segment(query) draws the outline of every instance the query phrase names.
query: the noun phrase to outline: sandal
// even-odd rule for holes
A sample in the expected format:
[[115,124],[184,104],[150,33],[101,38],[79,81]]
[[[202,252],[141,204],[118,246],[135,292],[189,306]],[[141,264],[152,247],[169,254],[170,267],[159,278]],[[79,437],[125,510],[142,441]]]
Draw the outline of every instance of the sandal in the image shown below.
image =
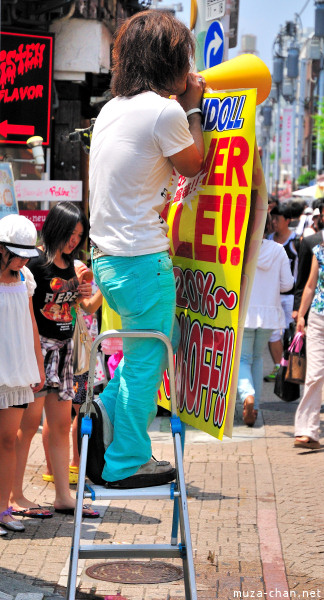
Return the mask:
[[[84,505],[83,508],[82,513],[82,517],[85,518],[89,518],[94,519],[99,517],[100,513],[99,512],[94,510],[88,505]],[[65,515],[70,515],[74,516],[75,510],[74,508],[70,508],[60,509],[54,508],[55,512],[58,513]]]
[[69,472],[69,484],[72,485],[77,485],[78,481],[78,475],[77,473]]
[[78,481],[78,479],[79,467],[75,466],[70,466],[69,469],[69,484],[73,485],[77,485]]
[[299,448],[318,449],[322,448],[320,442],[312,439],[308,438],[304,440],[299,437],[296,437],[294,443],[294,447]]
[[243,408],[243,420],[245,424],[251,427],[253,427],[255,423],[257,416],[257,412],[254,408],[254,397],[252,396],[247,396],[244,401]]
[[[77,485],[78,481],[78,467],[69,467],[69,484],[72,485]],[[42,477],[44,481],[54,483],[54,476],[51,474],[43,474]],[[77,471],[74,470],[77,469]]]
[[33,518],[45,519],[53,517],[53,513],[46,508],[39,505],[38,507],[31,507],[23,509],[16,509],[18,510],[13,509],[12,512],[13,515],[26,517]]

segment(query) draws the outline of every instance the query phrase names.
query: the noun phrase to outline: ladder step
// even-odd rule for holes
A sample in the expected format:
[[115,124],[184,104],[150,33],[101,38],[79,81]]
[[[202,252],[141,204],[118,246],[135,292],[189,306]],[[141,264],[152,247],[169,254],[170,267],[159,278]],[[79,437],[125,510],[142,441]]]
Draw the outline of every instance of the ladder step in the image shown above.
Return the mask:
[[82,558],[145,558],[159,557],[168,558],[176,558],[183,557],[184,547],[176,545],[159,545],[155,544],[139,545],[116,544],[102,545],[80,545],[79,550],[79,557]]
[[114,500],[137,499],[149,499],[153,500],[158,499],[173,499],[180,496],[180,492],[175,487],[175,483],[163,485],[142,488],[126,489],[112,489],[97,485],[86,485],[84,493],[84,498],[92,498],[92,501],[109,499]]

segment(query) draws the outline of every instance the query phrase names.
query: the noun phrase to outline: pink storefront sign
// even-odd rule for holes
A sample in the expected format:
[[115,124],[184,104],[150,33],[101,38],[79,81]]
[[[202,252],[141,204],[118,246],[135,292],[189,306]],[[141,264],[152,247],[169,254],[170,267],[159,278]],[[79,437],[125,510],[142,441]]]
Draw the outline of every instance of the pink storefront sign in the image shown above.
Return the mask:
[[47,215],[50,212],[47,210],[21,210],[20,209],[19,214],[24,216],[33,222],[35,226],[37,231],[41,231],[42,228]]

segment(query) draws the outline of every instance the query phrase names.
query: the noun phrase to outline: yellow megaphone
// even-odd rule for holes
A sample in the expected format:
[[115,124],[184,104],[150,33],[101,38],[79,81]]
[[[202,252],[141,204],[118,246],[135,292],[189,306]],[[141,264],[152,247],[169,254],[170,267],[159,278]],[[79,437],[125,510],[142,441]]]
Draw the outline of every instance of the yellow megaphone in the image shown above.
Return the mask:
[[256,103],[260,104],[269,96],[272,81],[270,71],[264,62],[258,57],[252,54],[242,54],[223,63],[200,72],[200,74],[206,79],[207,86],[215,90],[229,90],[257,88],[257,98]]

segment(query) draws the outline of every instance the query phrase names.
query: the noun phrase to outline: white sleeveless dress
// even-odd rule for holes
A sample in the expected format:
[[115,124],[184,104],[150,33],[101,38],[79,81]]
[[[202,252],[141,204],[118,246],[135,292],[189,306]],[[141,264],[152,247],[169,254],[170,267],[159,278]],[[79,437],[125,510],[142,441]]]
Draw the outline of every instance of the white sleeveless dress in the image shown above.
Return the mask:
[[24,280],[20,279],[13,283],[7,284],[0,283],[0,409],[21,405],[34,401],[34,395],[30,385],[40,382],[40,377],[34,347],[34,341],[32,323],[29,307],[29,298],[33,295],[36,285],[33,275],[27,267],[23,267],[22,272]]

